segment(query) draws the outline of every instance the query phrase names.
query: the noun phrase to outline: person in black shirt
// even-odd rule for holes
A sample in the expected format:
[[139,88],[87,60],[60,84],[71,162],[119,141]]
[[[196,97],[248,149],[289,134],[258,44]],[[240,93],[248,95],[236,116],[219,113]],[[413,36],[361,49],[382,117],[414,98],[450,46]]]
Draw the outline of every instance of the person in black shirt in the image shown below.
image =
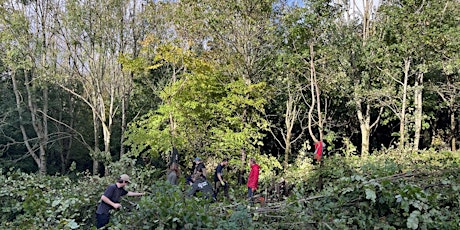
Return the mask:
[[145,193],[133,192],[127,192],[124,188],[130,181],[130,177],[126,174],[122,174],[118,179],[116,183],[108,186],[104,193],[101,197],[101,200],[96,211],[97,224],[96,225],[97,228],[101,228],[108,224],[110,217],[109,211],[112,209],[117,209],[121,207],[120,201],[120,197],[125,195],[130,196],[141,196]]
[[211,184],[203,177],[199,177],[195,178],[192,178],[193,182],[190,189],[187,193],[187,195],[188,197],[195,196],[197,192],[201,192],[203,196],[207,199],[211,198],[212,195],[213,197],[213,190]]
[[217,165],[214,176],[214,189],[215,191],[214,198],[217,199],[217,194],[218,194],[220,189],[223,188],[224,190],[224,196],[228,198],[228,185],[226,181],[224,179],[224,172],[223,170],[228,163],[228,159],[226,157],[222,162]]
[[206,180],[207,173],[206,168],[204,164],[199,157],[196,157],[194,160],[194,165],[192,170],[192,174],[188,177],[187,178],[186,183],[189,185],[191,185],[195,182],[191,179],[193,178],[204,177]]

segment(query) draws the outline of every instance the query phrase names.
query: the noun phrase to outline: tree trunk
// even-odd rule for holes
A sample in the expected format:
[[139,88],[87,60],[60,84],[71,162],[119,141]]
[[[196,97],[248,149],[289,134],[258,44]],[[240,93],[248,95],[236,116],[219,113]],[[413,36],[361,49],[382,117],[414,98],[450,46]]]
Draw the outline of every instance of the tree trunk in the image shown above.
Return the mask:
[[365,115],[363,114],[361,102],[362,104],[362,102],[358,95],[355,95],[355,101],[357,116],[360,124],[361,136],[361,154],[366,156],[369,152],[369,146],[370,126],[370,117],[368,113],[369,113],[370,107],[369,105],[366,106],[366,110]]
[[[284,163],[283,161],[284,166],[284,170],[287,170],[289,160],[289,156],[291,151],[292,131],[294,129],[294,125],[297,118],[298,120],[299,113],[296,104],[298,101],[298,97],[292,95],[292,93],[290,90],[291,86],[289,84],[288,87],[288,100],[286,103],[285,120],[286,134],[282,134],[285,135],[284,140],[285,146],[284,151],[285,149]],[[298,136],[302,135],[303,131],[302,129],[302,133]]]
[[406,108],[407,92],[408,84],[409,72],[411,63],[410,59],[405,59],[404,62],[405,67],[404,68],[404,74],[403,89],[402,102],[400,116],[400,140],[399,144],[400,148],[404,148],[405,140],[405,129],[406,117],[405,112],[406,114]]
[[314,134],[312,128],[312,121],[313,117],[314,105],[316,101],[315,91],[317,90],[315,82],[316,76],[314,61],[314,45],[312,41],[310,44],[310,81],[311,101],[311,105],[309,109],[308,116],[308,128],[310,136],[313,140],[314,143],[318,142],[318,140]]
[[47,152],[48,132],[47,122],[48,102],[48,89],[46,86],[43,88],[42,97],[43,108],[42,109],[42,116],[38,116],[38,110],[37,105],[35,102],[36,99],[35,94],[30,87],[31,80],[28,77],[31,71],[26,71],[24,75],[26,92],[27,92],[27,96],[28,106],[30,113],[32,121],[32,125],[37,136],[38,142],[37,141],[39,153],[38,158],[39,158],[38,165],[40,174],[46,174],[47,170],[47,157],[46,150]]
[[[59,156],[61,160],[61,173],[63,176],[66,172],[69,161],[69,156],[73,141],[72,135],[73,131],[72,127],[74,127],[75,121],[75,106],[72,95],[68,93],[67,101],[63,100],[63,101],[60,105],[59,117],[58,118],[59,125],[57,126],[58,132],[58,138],[61,149]],[[68,112],[64,115],[66,106],[68,106]],[[64,120],[64,116],[68,116],[68,120]],[[61,95],[62,98],[65,98],[65,95]]]
[[365,123],[360,125],[361,135],[362,140],[361,141],[361,154],[364,155],[368,155],[369,153],[369,146],[370,132],[370,128],[369,123]]
[[127,118],[126,113],[128,109],[129,96],[124,96],[122,97],[121,106],[122,107],[121,110],[122,115],[121,118],[121,126],[120,145],[120,151],[119,155],[120,159],[121,159],[125,152],[124,142],[125,140],[125,133],[127,129]]
[[283,162],[284,170],[286,171],[288,167],[288,163],[291,147],[290,138],[291,140],[291,134],[289,131],[286,136],[285,149],[284,164]]
[[[453,152],[457,151],[456,144],[456,128],[457,124],[455,116],[455,113],[453,109],[451,109],[450,112],[450,118],[451,142],[451,149]],[[452,100],[455,98],[453,97],[450,99]]]
[[414,150],[418,150],[419,148],[420,139],[421,133],[421,129],[423,118],[423,109],[422,105],[423,97],[422,99],[423,89],[423,73],[419,73],[417,78],[415,82],[414,101],[415,109],[414,113],[415,117],[415,124],[414,145]]
[[[94,151],[97,155],[100,152],[99,147],[99,119],[98,119],[95,111],[93,111],[93,125],[94,143]],[[93,170],[93,175],[99,175],[99,162],[96,156],[93,159],[93,167],[92,172]]]
[[[48,87],[44,87],[42,97],[43,95],[43,105],[41,119],[37,119],[37,130],[39,134],[39,138],[40,162],[39,172],[42,174],[46,174],[47,172],[47,145],[49,137],[48,136],[48,122],[47,124],[48,118]],[[40,118],[40,115],[39,117],[36,118]]]
[[29,154],[31,155],[34,160],[34,161],[39,168],[40,164],[40,159],[38,155],[35,152],[30,143],[30,140],[27,134],[26,130],[24,126],[24,118],[22,114],[23,108],[21,108],[21,102],[22,98],[21,94],[17,85],[16,74],[14,70],[11,76],[12,76],[13,91],[14,91],[16,102],[16,108],[18,112],[18,115],[19,125],[23,138],[24,143],[27,149]]

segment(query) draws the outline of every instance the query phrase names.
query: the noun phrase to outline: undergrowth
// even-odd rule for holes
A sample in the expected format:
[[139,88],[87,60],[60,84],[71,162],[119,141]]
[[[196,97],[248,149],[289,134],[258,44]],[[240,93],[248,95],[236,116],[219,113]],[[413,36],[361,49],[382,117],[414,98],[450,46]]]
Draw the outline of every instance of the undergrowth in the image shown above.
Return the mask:
[[[249,206],[246,197],[244,185],[231,187],[231,198],[213,202],[199,196],[189,198],[184,195],[188,188],[185,184],[174,186],[165,183],[164,178],[159,178],[162,170],[135,166],[135,160],[125,159],[108,167],[112,175],[127,173],[133,176],[133,182],[127,189],[131,191],[144,191],[148,194],[140,198],[124,198],[122,202],[123,208],[113,212],[110,224],[111,229],[458,229],[460,221],[459,174],[460,153],[427,151],[413,153],[393,151],[365,156],[334,156],[325,158],[321,165],[312,163],[307,157],[299,159],[282,175],[275,176],[293,186],[288,195],[271,199],[273,191],[262,188],[269,186],[274,177],[267,177],[266,181],[261,181],[262,186],[258,195],[266,198],[264,202]],[[96,207],[101,195],[109,183],[114,183],[114,178],[110,176],[100,178],[81,173],[76,176],[44,176],[24,173],[14,169],[3,169],[0,174],[3,185],[0,189],[0,203],[1,207],[0,228],[5,229],[94,229]]]

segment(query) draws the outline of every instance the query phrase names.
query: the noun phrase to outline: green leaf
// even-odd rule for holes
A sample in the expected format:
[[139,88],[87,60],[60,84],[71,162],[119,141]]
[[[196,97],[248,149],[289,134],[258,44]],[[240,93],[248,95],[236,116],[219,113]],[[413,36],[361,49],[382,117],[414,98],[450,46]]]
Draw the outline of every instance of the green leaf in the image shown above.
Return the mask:
[[376,194],[374,190],[367,188],[365,190],[366,195],[366,199],[369,199],[373,201],[371,202],[375,202],[376,198]]
[[419,221],[418,216],[420,215],[420,211],[413,211],[410,215],[408,219],[407,220],[407,227],[410,229],[417,229],[419,224]]
[[70,222],[65,225],[71,229],[76,229],[80,227],[74,220],[70,220]]

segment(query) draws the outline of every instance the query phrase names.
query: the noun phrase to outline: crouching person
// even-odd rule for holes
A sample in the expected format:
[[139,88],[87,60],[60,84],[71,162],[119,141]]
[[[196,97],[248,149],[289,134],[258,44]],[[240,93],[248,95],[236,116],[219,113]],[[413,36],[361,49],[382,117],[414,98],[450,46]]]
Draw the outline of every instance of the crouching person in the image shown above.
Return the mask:
[[187,193],[188,198],[189,197],[194,196],[197,192],[201,192],[206,199],[208,199],[212,197],[213,195],[213,190],[211,185],[205,178],[200,176],[201,177],[193,178],[192,179],[193,182],[190,189]]

